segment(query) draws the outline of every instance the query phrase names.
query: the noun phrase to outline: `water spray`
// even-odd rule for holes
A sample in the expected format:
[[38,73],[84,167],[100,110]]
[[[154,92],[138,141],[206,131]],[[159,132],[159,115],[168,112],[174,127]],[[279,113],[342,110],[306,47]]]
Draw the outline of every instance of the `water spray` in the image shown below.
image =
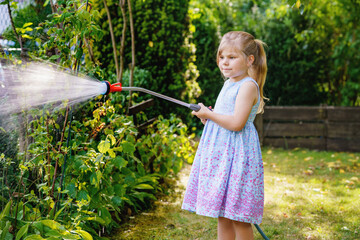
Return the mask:
[[40,63],[32,63],[26,66],[12,66],[0,67],[0,116],[10,114],[18,113],[24,110],[40,107],[50,104],[49,109],[57,109],[76,104],[82,102],[100,95],[106,95],[113,92],[130,91],[134,91],[143,92],[186,107],[194,111],[199,111],[201,107],[196,104],[191,104],[139,87],[122,87],[121,83],[117,83],[111,84],[107,81],[101,81],[85,76],[74,76],[58,68],[58,66]]
[[108,94],[113,92],[130,91],[135,91],[142,92],[158,97],[163,99],[186,107],[194,111],[199,111],[201,107],[197,104],[191,104],[163,95],[149,90],[144,88],[138,87],[122,87],[121,83],[110,84],[107,80],[103,82],[102,91],[103,95],[108,95]]

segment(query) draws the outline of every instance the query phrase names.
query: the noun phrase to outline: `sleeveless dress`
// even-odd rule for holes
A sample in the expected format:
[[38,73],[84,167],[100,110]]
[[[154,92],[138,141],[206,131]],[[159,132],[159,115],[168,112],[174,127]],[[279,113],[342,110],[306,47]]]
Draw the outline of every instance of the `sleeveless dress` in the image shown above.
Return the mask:
[[[222,217],[237,221],[256,224],[260,224],[262,220],[264,201],[264,184],[263,165],[260,145],[257,132],[253,123],[260,101],[260,94],[257,102],[253,107],[244,128],[240,131],[230,131],[209,120],[206,123],[199,144],[192,167],[187,186],[182,206],[183,209],[198,213],[197,214],[215,218]],[[233,115],[234,111],[236,97],[241,86],[244,82],[251,81],[258,85],[254,79],[248,77],[236,82],[233,82],[229,80],[225,81],[224,85],[218,97],[214,108],[214,112],[226,115]]]

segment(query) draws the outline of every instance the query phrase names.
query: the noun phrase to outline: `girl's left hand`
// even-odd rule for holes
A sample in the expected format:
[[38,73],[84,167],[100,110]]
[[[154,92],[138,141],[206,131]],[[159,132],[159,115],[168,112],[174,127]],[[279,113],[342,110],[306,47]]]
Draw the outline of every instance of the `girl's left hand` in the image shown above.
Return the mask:
[[209,114],[213,112],[207,107],[204,104],[200,103],[199,104],[199,105],[201,108],[198,112],[192,111],[192,114],[196,116],[201,119],[207,119],[209,118]]

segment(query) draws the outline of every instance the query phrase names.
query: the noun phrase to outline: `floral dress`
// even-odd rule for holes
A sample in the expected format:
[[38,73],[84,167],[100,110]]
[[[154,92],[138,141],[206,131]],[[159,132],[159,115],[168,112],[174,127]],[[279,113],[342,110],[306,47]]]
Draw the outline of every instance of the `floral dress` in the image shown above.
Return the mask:
[[[260,224],[262,220],[264,201],[264,194],[263,165],[260,146],[257,132],[253,123],[260,101],[260,96],[259,94],[258,101],[253,107],[244,128],[240,131],[230,131],[209,120],[206,123],[199,144],[190,175],[182,206],[182,209],[188,210],[201,215],[217,218],[222,217],[237,221],[256,224]],[[233,115],[236,97],[240,88],[244,82],[251,81],[257,85],[256,81],[249,77],[236,82],[226,81],[218,97],[214,108],[214,112],[226,115]]]

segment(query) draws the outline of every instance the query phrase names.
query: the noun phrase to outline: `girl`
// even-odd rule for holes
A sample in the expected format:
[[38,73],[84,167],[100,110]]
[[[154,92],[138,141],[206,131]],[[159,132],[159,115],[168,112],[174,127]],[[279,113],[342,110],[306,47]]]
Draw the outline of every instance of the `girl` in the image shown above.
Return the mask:
[[266,57],[262,41],[255,39],[250,33],[235,31],[224,35],[220,43],[217,54],[217,63],[223,76],[227,79],[218,97],[213,112],[202,104],[200,111],[191,113],[202,120],[205,125],[190,175],[183,203],[182,208],[206,216],[218,218],[218,239],[244,240],[253,239],[253,234],[251,223],[260,224],[262,220],[264,201],[263,164],[258,136],[253,121],[257,113],[263,112],[264,102],[263,87],[265,82],[267,70]]

